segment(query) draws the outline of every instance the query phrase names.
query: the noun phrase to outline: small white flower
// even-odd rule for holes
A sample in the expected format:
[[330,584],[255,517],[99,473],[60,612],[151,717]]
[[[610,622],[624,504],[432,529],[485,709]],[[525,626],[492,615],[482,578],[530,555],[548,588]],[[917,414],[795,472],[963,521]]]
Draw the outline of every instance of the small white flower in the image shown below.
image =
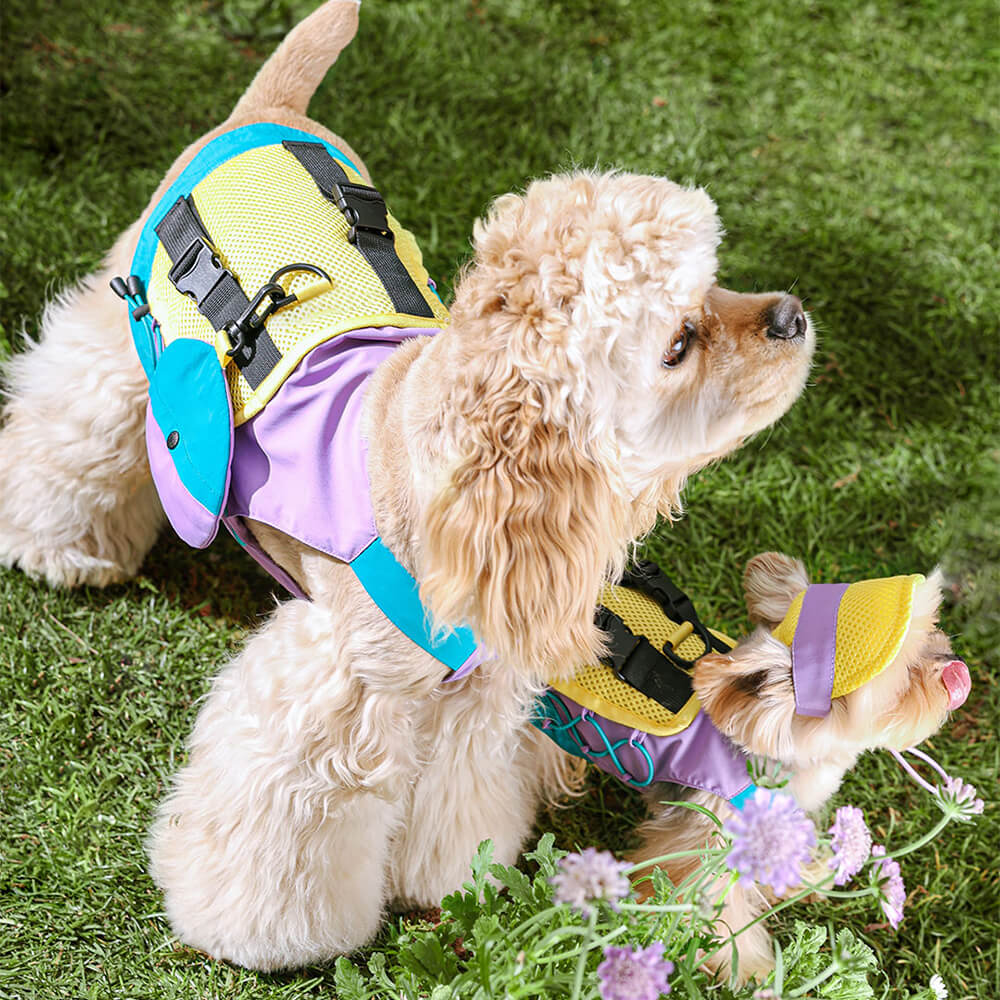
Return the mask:
[[974,786],[957,777],[948,777],[944,784],[943,790],[938,790],[939,798],[947,805],[953,805],[959,809],[958,819],[969,821],[974,816],[982,814],[984,810],[984,801],[978,797],[978,792]]
[[942,978],[939,974],[934,974],[931,979],[929,985],[937,1000],[947,1000],[949,994],[946,986]]

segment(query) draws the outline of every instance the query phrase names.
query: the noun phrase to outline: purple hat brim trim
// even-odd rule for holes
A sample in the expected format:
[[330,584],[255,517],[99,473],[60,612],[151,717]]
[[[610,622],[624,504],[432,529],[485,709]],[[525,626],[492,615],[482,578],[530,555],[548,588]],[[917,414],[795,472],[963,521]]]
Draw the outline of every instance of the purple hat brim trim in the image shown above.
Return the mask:
[[796,714],[819,718],[830,714],[835,665],[837,621],[840,604],[848,584],[812,584],[805,592],[791,649]]

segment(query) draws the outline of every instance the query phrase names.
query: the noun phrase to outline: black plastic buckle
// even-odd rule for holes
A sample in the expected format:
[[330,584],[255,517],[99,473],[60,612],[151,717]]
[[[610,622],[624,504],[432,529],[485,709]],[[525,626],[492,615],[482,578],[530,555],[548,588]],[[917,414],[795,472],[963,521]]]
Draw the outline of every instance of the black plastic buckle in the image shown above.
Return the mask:
[[[315,265],[304,263],[295,263],[279,268],[259,290],[243,312],[236,320],[227,325],[226,332],[233,347],[225,353],[230,357],[249,350],[266,321],[274,312],[298,301],[298,295],[286,292],[278,280],[287,274],[300,271],[316,274],[332,284],[332,280],[325,270]],[[271,298],[261,312],[256,312],[265,298]]]
[[595,619],[595,625],[610,636],[608,655],[601,657],[601,662],[610,667],[619,679],[625,681],[622,673],[630,658],[643,640],[644,636],[636,636],[620,618],[607,608],[599,605]]
[[350,226],[348,238],[352,244],[356,243],[358,229],[387,237],[390,242],[394,242],[394,236],[388,225],[386,204],[378,191],[370,186],[347,183],[334,183],[338,208],[342,211]]
[[180,292],[189,296],[200,306],[217,286],[227,275],[232,277],[232,273],[221,264],[213,249],[204,238],[197,237],[185,250],[169,270],[168,278]]
[[[712,651],[723,653],[729,652],[732,647],[716,638],[700,620],[690,598],[671,581],[655,562],[640,559],[630,571],[626,573],[623,585],[641,590],[657,602],[668,616],[680,624],[684,622],[691,624],[694,634],[702,643],[705,651],[702,656]],[[687,671],[692,670],[696,661],[688,661],[675,654],[670,646],[666,644],[662,651],[674,664]],[[670,592],[665,583],[669,583],[675,593]]]

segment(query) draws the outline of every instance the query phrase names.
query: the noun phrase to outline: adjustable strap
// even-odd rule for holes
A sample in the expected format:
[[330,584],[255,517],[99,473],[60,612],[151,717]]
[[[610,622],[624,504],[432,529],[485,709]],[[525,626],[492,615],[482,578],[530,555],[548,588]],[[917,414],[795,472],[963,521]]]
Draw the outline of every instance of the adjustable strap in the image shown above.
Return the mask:
[[323,196],[336,205],[350,224],[349,241],[357,247],[382,283],[397,313],[433,318],[433,312],[395,251],[394,236],[388,224],[385,202],[375,188],[351,182],[347,174],[321,143],[286,141],[282,145],[296,157],[313,179]]
[[[660,651],[643,635],[635,635],[618,615],[603,606],[598,609],[596,624],[610,636],[609,656],[605,660],[619,679],[674,713],[679,712],[687,703],[693,692],[690,672],[696,661],[683,659],[668,644]],[[711,651],[728,652],[732,647],[711,633],[698,617],[690,600],[653,562],[637,562],[633,570],[625,574],[621,586],[642,592],[658,603],[668,618],[679,623],[688,622],[703,644],[704,654]]]
[[[633,568],[625,573],[622,582],[623,586],[640,591],[658,603],[672,621],[691,623],[694,633],[703,643],[705,653],[712,651],[723,653],[730,651],[733,647],[713,634],[700,620],[689,597],[652,561],[640,560],[635,563]],[[665,650],[666,655],[675,663],[687,670],[692,668],[695,661],[688,661],[678,656],[671,650]]]
[[605,607],[599,606],[595,621],[598,627],[609,635],[609,654],[603,661],[611,667],[618,678],[675,714],[681,711],[692,696],[693,690],[691,676],[676,665],[642,635],[635,635],[620,617]]
[[418,583],[399,562],[380,537],[377,537],[348,564],[368,594],[389,620],[413,642],[453,672],[448,679],[463,676],[490,656],[478,647],[474,634],[466,627],[456,627],[444,635],[433,635],[428,614],[420,600]]
[[[224,330],[245,315],[250,302],[233,273],[222,265],[214,251],[211,238],[199,218],[191,196],[181,196],[154,229],[172,263],[168,278],[177,289],[194,300],[200,313],[210,322],[214,330]],[[243,343],[231,355],[251,388],[256,389],[282,358],[266,329],[262,325],[252,341]]]

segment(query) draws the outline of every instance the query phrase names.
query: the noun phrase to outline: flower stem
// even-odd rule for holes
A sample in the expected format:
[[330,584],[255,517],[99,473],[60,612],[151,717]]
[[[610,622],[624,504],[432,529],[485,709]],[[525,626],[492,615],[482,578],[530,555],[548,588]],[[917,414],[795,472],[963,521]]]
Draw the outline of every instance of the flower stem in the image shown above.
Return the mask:
[[625,903],[621,903],[616,907],[621,911],[625,912],[648,913],[675,913],[690,912],[695,909],[694,904],[685,903],[675,904],[649,904],[639,903],[633,904]]
[[[608,933],[592,941],[589,948],[599,948],[630,930],[629,925],[623,923]],[[533,960],[538,965],[543,965],[556,963],[579,954],[576,948],[545,956]],[[581,933],[585,933],[585,929],[581,929]]]
[[911,747],[906,751],[929,765],[943,778],[947,781],[951,777],[938,762],[929,755],[915,747]]
[[743,933],[755,925],[799,901],[813,892],[818,890],[822,891],[822,886],[833,879],[834,876],[832,872],[828,878],[816,886],[807,886],[794,895],[771,908],[753,920],[744,925],[724,939],[716,949],[704,956],[703,963],[721,951]]
[[723,891],[716,901],[715,900],[717,906],[722,904],[734,885],[737,883],[740,877],[738,872],[733,871],[725,888]]
[[877,895],[876,891],[869,887],[869,888],[854,890],[833,890],[816,887],[814,891],[822,892],[823,896],[827,898],[854,899],[863,898],[870,895]]
[[907,774],[921,786],[933,795],[936,789],[923,778],[919,774],[899,752],[891,749],[890,752]]
[[588,923],[581,947],[575,972],[571,1000],[579,1000],[580,992],[582,987],[583,977],[589,955],[591,941],[597,918],[597,910],[592,907]]
[[953,816],[949,814],[945,814],[942,818],[927,834],[910,844],[898,850],[891,851],[887,851],[885,855],[879,856],[878,860],[903,857],[920,849],[936,837],[952,820]]
[[534,924],[545,918],[559,908],[552,906],[535,914],[523,921],[512,930],[508,932],[508,936],[512,937],[525,930]]
[[624,874],[628,875],[646,868],[659,866],[662,862],[689,857],[700,856],[707,858],[725,855],[725,849],[702,848],[704,849],[694,849],[670,853],[639,862],[624,870]]

